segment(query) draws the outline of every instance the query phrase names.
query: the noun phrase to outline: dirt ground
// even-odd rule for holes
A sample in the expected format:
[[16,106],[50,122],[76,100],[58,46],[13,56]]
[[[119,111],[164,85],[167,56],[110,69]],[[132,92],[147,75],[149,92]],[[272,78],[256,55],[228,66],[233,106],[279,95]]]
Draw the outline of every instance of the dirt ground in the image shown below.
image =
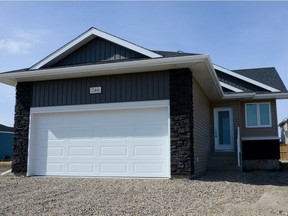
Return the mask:
[[11,169],[11,162],[10,161],[6,162],[4,162],[0,161],[0,174],[6,171]]
[[[12,174],[0,176],[0,215],[32,215],[36,214],[47,215],[77,215],[81,214],[90,215],[207,215],[225,215],[223,216],[240,215],[262,215],[260,216],[281,215],[288,216],[288,163],[283,163],[280,171],[227,172],[209,172],[192,180],[177,178],[170,180],[148,179],[113,179],[79,178],[33,177],[16,177]],[[11,163],[4,162],[0,162],[0,173],[10,169]]]

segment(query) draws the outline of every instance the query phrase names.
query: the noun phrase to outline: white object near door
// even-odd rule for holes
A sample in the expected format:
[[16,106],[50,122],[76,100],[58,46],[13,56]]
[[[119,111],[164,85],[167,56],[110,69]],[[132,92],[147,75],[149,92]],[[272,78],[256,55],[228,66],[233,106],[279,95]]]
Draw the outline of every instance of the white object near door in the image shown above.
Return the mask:
[[233,151],[234,149],[234,145],[233,120],[233,113],[232,108],[227,107],[229,108],[214,108],[214,137],[215,151]]

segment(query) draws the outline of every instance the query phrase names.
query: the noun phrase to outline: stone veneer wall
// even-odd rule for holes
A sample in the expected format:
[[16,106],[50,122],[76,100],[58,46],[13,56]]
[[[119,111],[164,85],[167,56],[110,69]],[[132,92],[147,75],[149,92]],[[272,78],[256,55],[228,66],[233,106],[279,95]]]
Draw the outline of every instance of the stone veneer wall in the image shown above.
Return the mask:
[[192,80],[192,72],[188,69],[181,69],[177,70],[170,70],[170,119],[171,147],[171,174],[182,175],[190,175],[194,174],[194,166],[193,162],[194,158],[193,149],[193,109]]
[[32,93],[32,83],[18,83],[16,87],[16,103],[15,107],[14,138],[13,151],[12,172],[15,174],[26,174],[27,170],[28,145],[29,133],[29,120],[31,103]]

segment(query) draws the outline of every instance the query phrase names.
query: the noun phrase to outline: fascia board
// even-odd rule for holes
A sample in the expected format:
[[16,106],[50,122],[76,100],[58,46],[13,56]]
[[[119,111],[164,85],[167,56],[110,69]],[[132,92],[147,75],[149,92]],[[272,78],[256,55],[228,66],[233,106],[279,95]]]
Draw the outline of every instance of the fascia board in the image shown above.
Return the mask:
[[93,34],[104,39],[108,40],[112,42],[120,45],[127,48],[140,53],[151,58],[157,58],[164,57],[156,53],[146,49],[142,47],[127,41],[112,35],[94,28],[92,30]]
[[242,90],[230,85],[220,81],[220,84],[221,86],[226,88],[230,90],[238,93],[243,92],[243,90]]
[[225,95],[221,98],[224,99],[230,99],[228,100],[233,99],[246,99],[248,98],[253,99],[255,97],[256,93],[239,93],[237,94],[223,94]]
[[181,57],[161,58],[143,60],[135,61],[122,62],[107,64],[92,65],[88,65],[69,67],[54,68],[46,69],[33,70],[20,72],[15,72],[0,74],[0,81],[7,84],[11,83],[12,85],[16,85],[18,80],[23,81],[38,81],[47,79],[48,76],[50,80],[51,79],[57,79],[60,75],[63,78],[71,78],[87,76],[91,76],[108,75],[126,73],[134,73],[148,71],[157,70],[174,69],[187,67],[187,68],[191,67],[191,64],[196,63],[203,62],[207,61],[207,55],[199,55],[195,56],[185,56]]
[[223,97],[223,99],[246,99],[248,98],[257,100],[255,99],[288,99],[288,93],[277,93],[265,94],[247,93],[242,93],[238,94],[225,94]]
[[288,99],[288,93],[273,93],[271,94],[257,94],[255,95],[255,99],[272,99],[270,98],[277,99]]
[[216,69],[222,72],[237,78],[252,84],[265,89],[272,92],[279,92],[281,91],[272,87],[257,81],[241,75],[234,72],[230,70],[226,69],[214,64],[214,69]]
[[224,92],[223,91],[220,83],[218,79],[218,77],[213,66],[213,64],[209,56],[210,55],[204,55],[206,56],[205,63],[206,61],[206,66],[209,72],[215,86],[219,95],[221,96],[219,97],[223,97],[224,96]]
[[57,58],[58,57],[68,51],[82,42],[86,40],[90,37],[94,35],[102,38],[132,50],[136,52],[140,53],[151,58],[158,58],[163,57],[163,56],[132,43],[129,42],[107,33],[94,28],[92,28],[87,31],[59,49],[31,67],[30,70],[33,70],[41,68],[41,67]]

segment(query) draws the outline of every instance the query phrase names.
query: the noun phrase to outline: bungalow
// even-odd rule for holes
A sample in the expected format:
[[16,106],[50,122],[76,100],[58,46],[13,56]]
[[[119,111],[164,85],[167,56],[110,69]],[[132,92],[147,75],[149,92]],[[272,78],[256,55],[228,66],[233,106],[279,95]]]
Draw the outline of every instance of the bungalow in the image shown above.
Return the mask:
[[222,161],[218,167],[241,166],[245,169],[256,168],[273,169],[279,167],[279,140],[277,126],[276,99],[288,99],[288,92],[275,68],[265,68],[238,70],[230,70],[212,63],[208,55],[178,52],[158,51],[149,50],[95,28],[90,29],[29,68],[7,72],[0,74],[0,82],[16,87],[14,154],[12,170],[15,174],[24,173],[28,175],[82,176],[147,177],[169,178],[173,175],[185,175],[193,177],[204,172],[216,161]]

